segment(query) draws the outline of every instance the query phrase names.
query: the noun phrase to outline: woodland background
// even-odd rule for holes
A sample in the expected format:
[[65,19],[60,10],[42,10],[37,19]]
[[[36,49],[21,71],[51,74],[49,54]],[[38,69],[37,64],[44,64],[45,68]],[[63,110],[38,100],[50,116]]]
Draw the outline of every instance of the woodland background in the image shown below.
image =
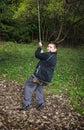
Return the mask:
[[[84,1],[82,0],[41,0],[40,3],[40,7],[41,25],[41,30],[42,40],[45,41],[55,40],[56,41],[59,43],[61,43],[69,45],[74,46],[78,45],[83,44],[84,36],[83,38],[84,19]],[[38,17],[37,0],[1,0],[0,3],[0,40],[3,41],[12,41],[21,43],[27,43],[35,41],[38,39]]]

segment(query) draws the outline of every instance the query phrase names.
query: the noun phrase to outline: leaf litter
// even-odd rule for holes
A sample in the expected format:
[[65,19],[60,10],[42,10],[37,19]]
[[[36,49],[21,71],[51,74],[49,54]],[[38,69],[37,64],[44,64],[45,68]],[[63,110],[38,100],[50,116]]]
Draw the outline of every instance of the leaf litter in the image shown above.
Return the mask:
[[[47,90],[47,92],[45,95],[45,107],[41,111],[37,111],[35,106],[36,104],[35,97],[35,93],[33,96],[32,103],[33,107],[29,110],[25,111],[20,111],[17,109],[21,107],[21,102],[23,98],[24,85],[23,87],[23,85],[16,82],[17,81],[8,82],[4,80],[0,80],[0,118],[0,130],[84,130],[84,116],[79,114],[70,104],[70,101],[68,96],[64,94],[60,93],[62,94],[51,95],[50,92],[50,90]],[[46,92],[46,89],[45,90]]]

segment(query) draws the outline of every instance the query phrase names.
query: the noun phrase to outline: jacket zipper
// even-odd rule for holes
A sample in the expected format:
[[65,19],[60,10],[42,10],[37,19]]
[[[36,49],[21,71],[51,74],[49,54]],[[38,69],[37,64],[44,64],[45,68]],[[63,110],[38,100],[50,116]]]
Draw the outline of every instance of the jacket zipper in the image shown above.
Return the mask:
[[40,69],[40,66],[39,65],[36,71],[36,73],[37,75]]

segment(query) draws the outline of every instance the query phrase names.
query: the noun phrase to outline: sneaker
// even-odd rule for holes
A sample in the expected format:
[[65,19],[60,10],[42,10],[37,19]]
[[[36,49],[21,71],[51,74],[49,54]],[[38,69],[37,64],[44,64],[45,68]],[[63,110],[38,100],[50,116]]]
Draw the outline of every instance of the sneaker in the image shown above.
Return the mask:
[[25,111],[31,109],[32,106],[30,105],[25,106],[25,104],[23,107],[18,110],[23,111]]
[[44,103],[40,103],[42,104],[37,104],[36,109],[39,110],[43,109],[44,107]]

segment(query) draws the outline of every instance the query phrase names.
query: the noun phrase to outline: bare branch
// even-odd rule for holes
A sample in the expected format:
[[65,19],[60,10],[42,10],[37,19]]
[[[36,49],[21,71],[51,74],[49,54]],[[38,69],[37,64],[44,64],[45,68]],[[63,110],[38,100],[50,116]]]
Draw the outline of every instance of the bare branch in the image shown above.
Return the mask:
[[49,36],[48,41],[49,41],[52,36],[57,32],[55,31]]
[[60,27],[60,29],[58,35],[56,39],[56,41],[58,41],[62,32],[63,28],[63,23],[64,23],[63,21]]
[[72,24],[65,34],[63,38],[62,39],[57,41],[55,40],[58,44],[65,40],[65,39],[69,33],[72,27],[80,22],[84,20],[84,18],[82,18],[73,23]]

